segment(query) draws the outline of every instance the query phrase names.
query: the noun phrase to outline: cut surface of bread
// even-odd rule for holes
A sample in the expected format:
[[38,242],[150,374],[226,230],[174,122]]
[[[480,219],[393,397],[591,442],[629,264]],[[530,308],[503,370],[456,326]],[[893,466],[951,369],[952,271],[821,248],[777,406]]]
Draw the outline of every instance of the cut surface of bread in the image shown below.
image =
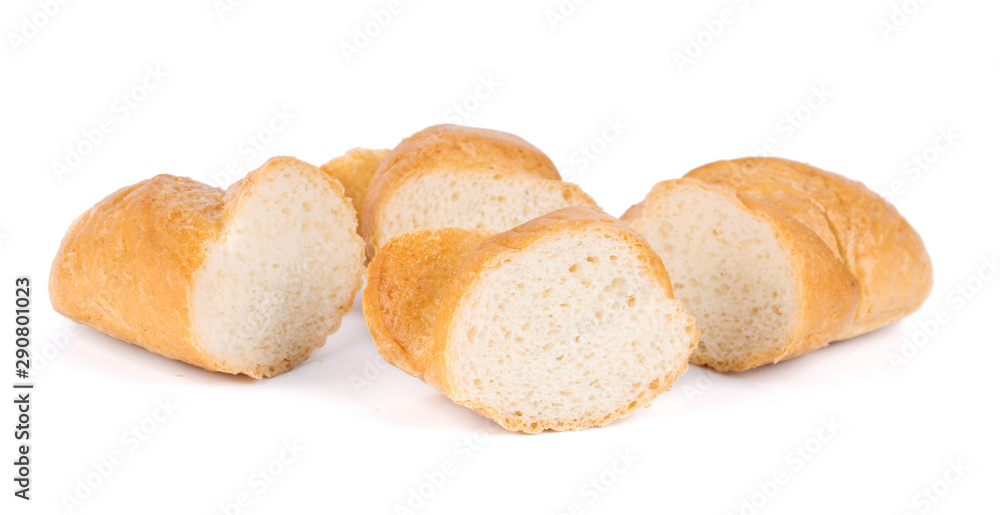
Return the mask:
[[375,150],[359,148],[350,150],[342,156],[333,159],[321,166],[321,169],[342,184],[356,211],[360,214],[362,207],[365,193],[372,178],[381,161],[389,151],[388,149]]
[[746,369],[794,357],[823,346],[886,325],[915,310],[928,295],[931,282],[930,260],[919,237],[893,207],[857,182],[795,162],[769,157],[716,162],[692,171],[683,178],[657,184],[644,201],[630,208],[621,219],[645,236],[662,257],[674,280],[675,293],[695,316],[704,335],[691,361],[725,371]]
[[553,163],[540,151],[522,139],[502,132],[448,125],[426,128],[403,141],[382,160],[369,185],[361,212],[361,230],[369,246],[369,255],[393,237],[415,229],[457,227],[497,233],[557,209],[572,206],[597,206],[577,185],[561,181]]
[[54,309],[74,320],[157,353],[207,369],[267,378],[292,368],[325,342],[326,337],[337,329],[362,283],[363,243],[356,233],[356,217],[341,185],[315,167],[292,158],[274,158],[224,191],[181,177],[161,175],[111,194],[77,219],[67,233],[53,264],[49,287]]
[[699,336],[692,317],[672,296],[669,279],[659,258],[642,238],[612,217],[592,208],[565,208],[484,240],[487,233],[458,229],[416,230],[393,239],[372,260],[363,299],[366,318],[380,353],[392,364],[421,378],[455,401],[492,419],[509,429],[527,432],[576,429],[604,425],[649,403],[682,373]]
[[858,281],[860,289],[860,305],[852,326],[840,338],[848,338],[891,324],[916,310],[928,296],[932,285],[932,267],[929,255],[919,235],[891,204],[859,182],[799,162],[776,158],[746,158],[712,163],[689,172],[685,177],[727,187],[742,194],[752,196],[784,210],[815,232],[835,253]]
[[[857,287],[849,273],[817,237],[812,236],[804,226],[782,213],[767,209],[722,188],[687,179],[658,183],[643,204],[629,212],[623,219],[649,240],[670,271],[675,295],[695,317],[702,332],[700,344],[691,359],[694,364],[706,364],[718,370],[742,370],[789,358],[823,345],[850,324],[857,306]],[[815,313],[823,313],[822,320],[816,320]]]

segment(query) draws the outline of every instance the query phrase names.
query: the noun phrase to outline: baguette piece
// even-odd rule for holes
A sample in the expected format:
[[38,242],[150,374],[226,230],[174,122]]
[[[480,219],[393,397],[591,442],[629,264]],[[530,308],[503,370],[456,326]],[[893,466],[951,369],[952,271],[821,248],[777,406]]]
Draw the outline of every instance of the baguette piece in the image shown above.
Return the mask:
[[440,125],[425,129],[404,140],[382,160],[369,184],[361,211],[361,232],[367,243],[369,256],[392,237],[420,228],[460,227],[497,233],[549,212],[568,206],[596,206],[595,202],[576,185],[562,181],[552,161],[539,150],[519,137],[502,132],[451,125]]
[[692,356],[692,363],[706,365],[721,371],[739,371],[790,358],[889,324],[917,309],[929,293],[932,279],[930,259],[918,235],[892,206],[859,183],[800,163],[774,158],[751,158],[713,163],[690,172],[684,179],[659,182],[644,201],[630,208],[621,218],[649,240],[671,270],[676,295],[694,314],[702,331],[701,344]]
[[689,172],[686,177],[731,188],[744,194],[758,197],[789,213],[821,237],[856,278],[860,288],[860,305],[853,324],[839,339],[844,339],[865,333],[892,323],[917,310],[929,294],[932,286],[932,267],[929,255],[919,235],[891,204],[859,182],[799,162],[776,158],[748,158],[709,164]]
[[363,298],[364,314],[378,351],[388,362],[430,384],[458,404],[464,405],[512,430],[535,433],[545,430],[573,430],[605,425],[649,403],[686,370],[688,358],[700,335],[692,317],[672,295],[669,278],[657,254],[638,234],[614,218],[588,206],[561,209],[500,234],[458,228],[417,230],[391,239],[370,262]]
[[261,378],[287,371],[321,345],[339,326],[362,283],[363,243],[356,231],[356,217],[342,185],[313,166],[290,157],[273,158],[224,191],[184,177],[160,175],[111,194],[75,220],[67,232],[52,265],[48,289],[54,310],[80,323],[162,355],[210,370]]

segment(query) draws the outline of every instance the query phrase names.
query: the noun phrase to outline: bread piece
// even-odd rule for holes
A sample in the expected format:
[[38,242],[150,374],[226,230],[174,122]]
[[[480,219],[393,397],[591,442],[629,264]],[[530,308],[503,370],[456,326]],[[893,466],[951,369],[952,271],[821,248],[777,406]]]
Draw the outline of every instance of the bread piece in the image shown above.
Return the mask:
[[711,164],[689,173],[686,178],[658,183],[644,201],[630,208],[621,218],[649,240],[671,272],[677,297],[694,314],[702,332],[701,342],[691,361],[723,371],[744,370],[790,358],[895,321],[916,309],[928,295],[931,281],[930,261],[919,237],[892,207],[856,182],[797,163],[776,159],[746,159]]
[[52,266],[48,290],[55,309],[71,319],[164,356],[207,369],[261,378],[287,371],[324,343],[327,336],[337,329],[361,285],[364,258],[362,239],[357,235],[355,215],[341,185],[312,165],[287,157],[274,158],[224,191],[181,176],[160,175],[113,193],[75,220],[64,238]]
[[368,245],[369,256],[392,237],[420,228],[458,227],[497,233],[557,209],[572,206],[597,206],[577,185],[561,181],[554,165],[542,152],[519,137],[502,132],[451,125],[439,125],[423,130],[404,140],[382,160],[369,185],[361,212],[361,231]]
[[639,235],[616,219],[591,207],[576,207],[559,210],[487,239],[488,233],[457,228],[413,231],[389,240],[370,263],[363,298],[364,314],[378,350],[388,362],[424,380],[457,403],[468,407],[512,430],[534,433],[548,429],[571,430],[604,425],[647,404],[686,370],[688,357],[699,339],[694,320],[672,296],[669,278],[659,257]]
[[676,296],[694,315],[702,332],[700,345],[691,357],[692,363],[708,365],[718,370],[742,370],[793,357],[825,345],[849,327],[857,309],[859,294],[855,279],[822,240],[806,227],[780,209],[720,187],[689,179],[658,183],[642,203],[630,209],[622,218],[648,239],[670,270]]
[[859,182],[798,162],[775,158],[747,158],[710,164],[689,172],[686,177],[728,187],[747,195],[755,196],[786,211],[818,234],[837,255],[858,281],[861,291],[860,305],[852,327],[841,335],[840,339],[852,337],[892,323],[915,311],[928,296],[932,285],[932,267],[929,255],[919,235],[891,204]]
[[341,183],[344,187],[346,195],[350,198],[356,212],[360,213],[368,186],[378,166],[389,150],[387,149],[374,150],[359,148],[350,150],[342,156],[333,159],[321,166],[322,170]]

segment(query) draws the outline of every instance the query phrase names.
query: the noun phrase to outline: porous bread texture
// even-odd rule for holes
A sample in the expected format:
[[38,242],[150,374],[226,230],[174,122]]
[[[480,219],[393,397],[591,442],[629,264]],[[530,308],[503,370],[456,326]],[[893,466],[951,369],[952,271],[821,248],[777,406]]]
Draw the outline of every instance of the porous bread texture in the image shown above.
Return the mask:
[[[706,364],[718,370],[742,370],[792,357],[827,343],[827,337],[849,325],[857,305],[857,288],[849,274],[817,237],[812,237],[805,227],[779,212],[769,210],[722,188],[685,179],[657,184],[643,203],[630,210],[622,219],[647,238],[671,272],[675,295],[695,317],[702,332],[701,343],[691,357],[692,364]],[[829,287],[817,289],[817,283],[826,283]]]
[[933,281],[932,264],[928,253],[919,235],[891,204],[859,182],[806,164],[779,158],[745,158],[712,163],[689,172],[686,177],[726,187],[745,195],[752,196],[785,211],[820,237],[855,277],[860,287],[860,304],[853,325],[837,339],[849,338],[890,324],[915,311],[929,295]]
[[568,429],[608,422],[613,414],[645,404],[661,389],[661,381],[669,383],[686,369],[685,361],[691,350],[693,320],[650,274],[628,242],[610,233],[584,239],[571,234],[552,237],[515,256],[501,267],[486,271],[463,297],[464,306],[455,315],[445,339],[452,343],[445,351],[455,398],[500,417],[509,425],[526,429]]
[[383,158],[369,184],[361,212],[361,231],[367,242],[369,257],[390,238],[415,229],[457,227],[497,233],[557,209],[572,206],[597,206],[577,185],[561,181],[554,164],[542,152],[519,137],[503,132],[449,125],[439,125],[423,130],[404,140]]
[[373,233],[372,240],[376,246],[392,237],[419,228],[435,228],[458,227],[495,233],[508,229],[526,221],[570,205],[588,205],[590,200],[576,185],[552,180],[518,176],[508,176],[501,173],[452,169],[441,169],[427,172],[411,178],[399,187],[378,215],[380,221]]
[[[641,237],[615,219],[594,208],[565,208],[482,241],[486,233],[460,229],[418,230],[393,239],[372,260],[363,299],[365,314],[378,349],[387,361],[423,379],[456,402],[469,407],[509,429],[533,433],[545,430],[573,430],[606,424],[647,404],[682,374],[699,335],[693,319],[672,296],[669,279],[660,260]],[[436,256],[427,261],[419,256]]]
[[363,242],[357,234],[355,214],[341,186],[317,168],[293,158],[273,158],[225,191],[186,178],[161,175],[121,190],[107,197],[77,219],[67,233],[53,263],[49,286],[53,308],[73,320],[165,356],[211,370],[262,378],[285,372],[304,359],[339,327],[342,316],[350,309],[363,277]]
[[635,229],[646,236],[658,252],[670,272],[674,293],[694,315],[702,332],[700,344],[690,359],[696,363],[710,363],[718,368],[746,361],[761,349],[779,348],[791,337],[798,304],[791,257],[779,241],[777,232],[767,219],[753,215],[736,197],[679,181],[658,198],[658,209],[649,209],[642,218],[630,221]]
[[[889,323],[916,309],[926,297],[931,283],[930,262],[918,235],[891,206],[856,182],[797,163],[778,159],[754,158],[714,163],[690,172],[684,179],[659,182],[644,201],[630,208],[622,218],[649,240],[671,272],[676,295],[695,316],[703,333],[700,346],[692,356],[692,363],[705,364],[722,371],[739,371],[787,359]],[[880,269],[899,268],[894,273]]]
[[358,213],[360,213],[368,186],[379,164],[390,150],[386,149],[375,150],[360,148],[353,148],[343,155],[333,159],[320,167],[324,171],[343,185],[345,193]]

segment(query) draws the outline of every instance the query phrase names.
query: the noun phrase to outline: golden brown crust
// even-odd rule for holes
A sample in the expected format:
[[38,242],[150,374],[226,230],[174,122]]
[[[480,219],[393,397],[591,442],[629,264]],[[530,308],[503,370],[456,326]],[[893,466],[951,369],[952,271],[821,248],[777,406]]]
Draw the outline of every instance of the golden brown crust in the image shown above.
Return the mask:
[[792,358],[822,347],[835,340],[852,326],[859,303],[860,293],[856,279],[823,240],[806,226],[783,210],[753,197],[738,195],[739,200],[752,212],[766,219],[775,229],[789,255],[800,296],[796,314],[793,318],[796,322],[792,335],[781,348],[771,349],[728,367],[720,367],[708,364],[719,370],[739,371]]
[[[545,179],[560,180],[560,176],[554,164],[545,154],[522,138],[504,132],[453,125],[436,125],[423,130],[405,139],[383,158],[368,185],[360,215],[360,232],[370,246],[375,229],[376,217],[397,188],[412,176],[436,170],[451,169],[474,171],[491,171],[508,175],[520,175]],[[374,249],[369,247],[369,256],[374,255]]]
[[388,149],[373,150],[360,148],[350,150],[342,156],[333,159],[320,167],[324,171],[343,185],[345,193],[352,203],[357,214],[361,212],[365,194],[379,164],[389,151]]
[[52,265],[49,282],[50,299],[56,311],[79,323],[173,359],[177,359],[208,369],[216,369],[218,365],[211,360],[192,342],[190,297],[194,275],[206,257],[204,242],[216,239],[222,228],[224,216],[221,190],[184,177],[159,176],[119,190],[105,198],[75,220],[65,235]]
[[802,163],[776,158],[746,158],[730,161],[718,161],[689,172],[686,177],[728,187],[745,195],[757,197],[786,211],[820,236],[844,263],[858,281],[861,292],[860,304],[854,324],[837,339],[849,338],[895,322],[918,308],[929,294],[932,283],[932,272],[930,258],[920,237],[893,206],[859,182]]
[[[671,284],[661,259],[639,234],[618,220],[592,207],[572,207],[556,211],[475,244],[485,234],[462,229],[420,230],[393,238],[376,256],[369,268],[369,283],[364,292],[365,315],[380,353],[391,363],[420,378],[453,400],[497,422],[507,429],[534,433],[545,429],[572,430],[604,425],[648,404],[652,398],[661,393],[686,369],[685,365],[656,381],[633,402],[612,413],[571,422],[551,420],[539,422],[533,426],[469,399],[460,398],[449,375],[447,358],[451,327],[468,291],[472,290],[487,271],[500,267],[516,253],[523,252],[544,238],[567,232],[609,232],[618,238],[624,238],[668,296],[672,298]],[[403,324],[409,328],[402,337],[393,337],[384,321],[391,316],[410,319]],[[414,283],[426,299],[422,302],[412,297],[384,300],[398,294],[404,282]],[[678,302],[678,311],[688,318],[689,349],[694,350],[699,336],[692,316],[682,311]],[[443,257],[431,259],[424,257],[430,251],[442,252]],[[399,279],[398,274],[425,277],[420,279]]]
[[434,321],[442,293],[463,260],[488,235],[488,233],[452,228],[437,230],[422,229],[399,236],[385,245],[385,252],[379,252],[368,266],[368,280],[362,299],[364,315],[378,351],[390,363],[413,376],[422,377],[426,350],[433,333]]
[[[261,177],[276,168],[294,167],[312,175],[331,189],[331,194],[343,196],[343,186],[315,167],[291,157],[275,157],[224,191],[185,177],[162,175],[119,190],[99,202],[75,220],[68,230],[53,261],[49,281],[50,299],[56,311],[77,322],[169,358],[183,361],[208,370],[235,374],[242,373],[256,378],[273,376],[289,369],[306,356],[292,356],[282,365],[244,369],[220,362],[202,350],[193,331],[192,295],[195,282],[208,253],[208,247],[222,237],[228,220],[236,213],[241,202],[252,194]],[[341,314],[350,309],[348,305],[336,307]],[[360,287],[361,275],[356,278],[355,293]],[[321,345],[321,341],[311,346],[309,350]]]

